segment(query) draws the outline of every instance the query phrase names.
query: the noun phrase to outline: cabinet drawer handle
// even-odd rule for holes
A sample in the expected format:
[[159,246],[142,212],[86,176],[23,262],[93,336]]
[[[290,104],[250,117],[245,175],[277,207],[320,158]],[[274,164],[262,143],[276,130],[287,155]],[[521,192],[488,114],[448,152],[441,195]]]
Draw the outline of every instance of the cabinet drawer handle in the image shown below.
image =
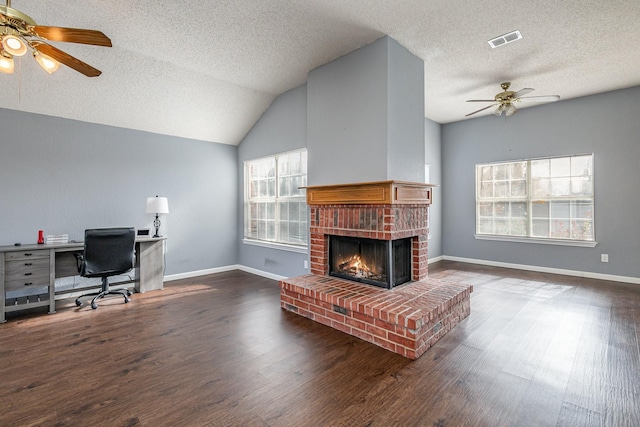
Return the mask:
[[28,286],[33,285],[33,282],[28,282],[24,284],[24,286]]
[[29,276],[33,274],[34,273],[28,272],[30,273],[26,273],[23,275],[28,276]]
[[25,253],[24,256],[32,256],[32,253]]
[[26,263],[23,265],[28,266],[30,266],[34,264],[32,263]]

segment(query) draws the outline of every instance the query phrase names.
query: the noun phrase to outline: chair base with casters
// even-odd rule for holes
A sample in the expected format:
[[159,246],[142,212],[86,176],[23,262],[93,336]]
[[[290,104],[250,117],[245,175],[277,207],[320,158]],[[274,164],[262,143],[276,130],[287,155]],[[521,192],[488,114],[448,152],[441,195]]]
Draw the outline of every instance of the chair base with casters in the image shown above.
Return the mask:
[[131,301],[129,297],[133,294],[129,289],[115,290],[110,289],[107,277],[102,277],[102,288],[100,292],[96,292],[82,295],[76,298],[75,302],[78,307],[82,305],[81,298],[86,297],[93,296],[91,303],[91,309],[97,309],[98,306],[96,302],[99,299],[103,298],[108,295],[120,295],[124,297],[124,302],[127,303]]

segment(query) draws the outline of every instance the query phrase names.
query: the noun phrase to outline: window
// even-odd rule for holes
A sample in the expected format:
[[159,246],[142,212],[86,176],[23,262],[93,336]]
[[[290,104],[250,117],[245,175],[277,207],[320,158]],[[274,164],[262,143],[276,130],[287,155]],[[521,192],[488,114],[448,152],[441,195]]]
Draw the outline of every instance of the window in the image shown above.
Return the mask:
[[245,174],[245,239],[306,247],[308,238],[307,209],[304,189],[298,188],[306,186],[307,180],[307,150],[299,150],[270,157],[245,162],[244,166]]
[[504,236],[537,240],[585,242],[594,242],[594,196],[593,173],[593,154],[562,157],[558,157],[476,165],[476,236]]

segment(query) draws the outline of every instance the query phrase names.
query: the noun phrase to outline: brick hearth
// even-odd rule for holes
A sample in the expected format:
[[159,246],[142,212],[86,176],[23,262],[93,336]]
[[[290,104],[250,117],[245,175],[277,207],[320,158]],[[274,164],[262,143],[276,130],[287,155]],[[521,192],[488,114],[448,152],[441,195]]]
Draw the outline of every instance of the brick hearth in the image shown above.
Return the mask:
[[[282,308],[362,339],[411,359],[416,359],[470,313],[470,300],[471,286],[428,279],[428,207],[432,200],[431,184],[386,181],[369,183],[314,187],[307,187],[307,202],[310,206],[310,274],[280,281]],[[329,276],[329,239],[330,235],[386,240],[412,238],[411,266],[412,282],[387,289]]]
[[399,286],[389,290],[327,276],[306,275],[280,281],[281,307],[285,309],[362,339],[411,359],[415,360],[470,313],[470,300],[471,286],[438,280],[427,279]]

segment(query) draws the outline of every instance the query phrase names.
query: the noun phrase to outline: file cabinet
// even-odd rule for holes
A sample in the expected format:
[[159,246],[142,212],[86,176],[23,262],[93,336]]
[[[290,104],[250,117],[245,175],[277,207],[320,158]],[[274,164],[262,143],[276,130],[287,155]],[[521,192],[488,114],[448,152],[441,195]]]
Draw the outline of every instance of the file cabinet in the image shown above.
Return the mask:
[[[0,296],[0,301],[4,307],[4,312],[8,312],[44,306],[49,306],[49,313],[55,312],[53,277],[53,262],[55,255],[52,249],[45,248],[39,249],[24,250],[5,252],[0,252],[0,281],[5,284]],[[24,291],[15,293],[23,295],[13,298],[7,298],[7,294],[13,291]],[[0,321],[5,320],[3,315]]]

